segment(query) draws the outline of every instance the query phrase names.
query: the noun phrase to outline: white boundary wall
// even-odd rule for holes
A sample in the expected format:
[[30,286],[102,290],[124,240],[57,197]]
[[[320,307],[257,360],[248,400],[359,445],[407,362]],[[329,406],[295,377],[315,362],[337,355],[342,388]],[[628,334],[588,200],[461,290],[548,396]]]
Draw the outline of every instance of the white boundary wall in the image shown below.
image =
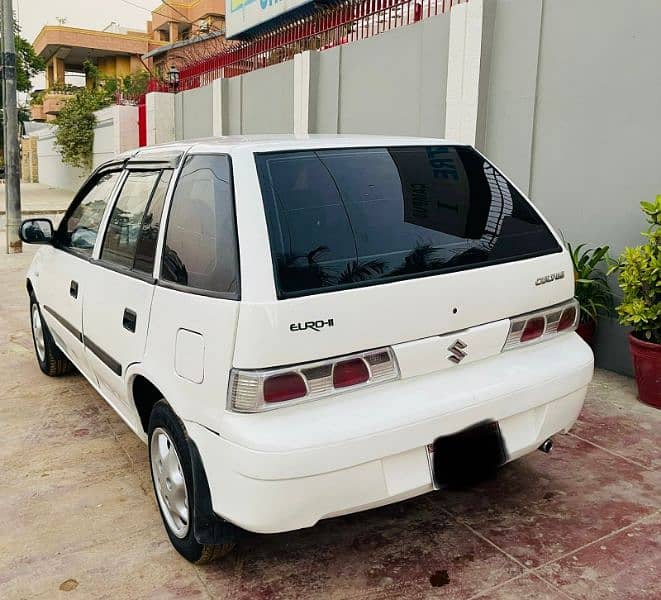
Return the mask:
[[[137,106],[112,106],[96,112],[97,123],[95,129],[93,152],[93,167],[113,158],[116,154],[138,147]],[[72,167],[63,163],[60,155],[55,146],[55,134],[56,126],[52,125],[34,134],[37,139],[38,164],[39,172],[39,182],[49,186],[76,191],[88,173]]]
[[[661,0],[641,0],[631,3],[597,0],[471,0],[442,15],[367,39],[320,52],[306,52],[285,63],[229,79],[218,80],[203,90],[183,92],[175,104],[174,94],[148,95],[150,141],[163,142],[192,136],[261,133],[371,133],[441,137],[476,145],[521,187],[570,242],[609,246],[616,255],[626,246],[639,244],[644,223],[637,204],[661,192],[659,161],[661,80],[658,76],[658,25],[661,21]],[[632,372],[625,333],[614,321],[605,320],[597,330],[597,365],[628,373]]]

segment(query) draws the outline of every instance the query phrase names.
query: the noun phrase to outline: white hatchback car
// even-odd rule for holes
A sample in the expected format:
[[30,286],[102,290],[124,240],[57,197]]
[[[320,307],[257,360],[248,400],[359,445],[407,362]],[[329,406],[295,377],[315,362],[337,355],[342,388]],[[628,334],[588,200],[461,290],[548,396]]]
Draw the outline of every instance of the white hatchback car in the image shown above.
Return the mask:
[[593,353],[574,332],[578,318],[571,261],[557,234],[522,194],[488,160],[471,147],[433,139],[362,136],[219,138],[144,149],[117,158],[97,169],[80,190],[56,231],[44,218],[25,221],[20,229],[23,241],[42,244],[27,274],[35,349],[41,370],[50,376],[68,372],[73,364],[148,445],[156,497],[170,540],[185,558],[199,563],[229,549],[238,531],[279,532],[312,526],[321,519],[402,500],[491,469],[549,443],[551,435],[570,428],[580,411],[593,370]]

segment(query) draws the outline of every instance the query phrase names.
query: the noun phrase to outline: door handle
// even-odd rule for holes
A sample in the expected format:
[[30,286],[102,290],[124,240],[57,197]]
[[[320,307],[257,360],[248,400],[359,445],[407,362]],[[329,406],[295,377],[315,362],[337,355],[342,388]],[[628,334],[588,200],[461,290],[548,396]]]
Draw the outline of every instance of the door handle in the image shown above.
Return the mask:
[[123,327],[127,330],[133,333],[135,332],[137,320],[137,316],[135,312],[131,309],[125,308],[123,315]]
[[69,292],[71,296],[75,299],[77,299],[78,295],[78,284],[75,280],[71,280],[70,284],[70,288]]

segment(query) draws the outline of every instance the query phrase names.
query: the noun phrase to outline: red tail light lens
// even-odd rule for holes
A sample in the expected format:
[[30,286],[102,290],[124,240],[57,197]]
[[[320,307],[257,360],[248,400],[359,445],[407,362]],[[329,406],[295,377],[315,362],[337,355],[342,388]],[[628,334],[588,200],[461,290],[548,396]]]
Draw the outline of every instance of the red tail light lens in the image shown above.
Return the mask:
[[365,361],[359,358],[338,362],[334,367],[333,372],[333,386],[336,388],[343,388],[367,382],[371,376]]
[[557,327],[557,331],[564,331],[573,327],[575,323],[577,315],[576,307],[572,306],[567,308],[563,311]]
[[544,317],[535,317],[528,320],[521,335],[520,341],[523,342],[533,340],[542,336],[544,332],[545,325],[545,321]]
[[269,377],[264,380],[264,389],[263,387],[264,402],[270,403],[286,401],[306,396],[307,391],[306,385],[302,376],[293,372]]

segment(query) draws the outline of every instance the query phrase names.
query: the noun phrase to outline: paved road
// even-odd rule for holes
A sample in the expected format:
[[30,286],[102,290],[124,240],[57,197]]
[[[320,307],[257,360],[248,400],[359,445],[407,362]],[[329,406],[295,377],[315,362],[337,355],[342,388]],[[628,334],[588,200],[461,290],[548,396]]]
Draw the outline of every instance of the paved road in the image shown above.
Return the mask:
[[41,374],[33,358],[23,277],[31,249],[25,255],[0,255],[0,532],[0,595],[4,599],[33,598],[217,598],[247,599],[318,598],[469,598],[522,599],[655,598],[661,576],[661,413],[636,402],[632,380],[606,372],[598,372],[582,415],[570,435],[558,436],[551,456],[537,452],[502,469],[496,479],[465,491],[437,492],[396,505],[322,522],[313,528],[288,534],[250,537],[236,554],[214,565],[195,568],[171,550],[153,499],[145,447],[79,375],[52,380]]

